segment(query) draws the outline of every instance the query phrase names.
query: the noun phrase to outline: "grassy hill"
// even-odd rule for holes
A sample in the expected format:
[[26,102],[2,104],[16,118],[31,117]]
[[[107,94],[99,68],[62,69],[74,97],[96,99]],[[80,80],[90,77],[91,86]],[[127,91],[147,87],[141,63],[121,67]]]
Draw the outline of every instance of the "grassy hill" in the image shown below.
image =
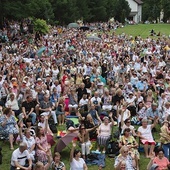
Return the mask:
[[[0,170],[9,170],[10,168],[10,161],[12,153],[12,152],[9,148],[9,143],[7,142],[0,141],[0,145],[2,148],[3,159],[3,163],[4,164],[0,165]],[[70,145],[64,149],[61,154],[62,160],[65,164],[66,165],[66,169],[68,170],[70,169],[69,164],[69,158],[71,145]],[[147,165],[149,161],[150,160],[144,157],[144,153],[140,153],[140,163],[139,161],[140,166],[140,170],[146,170]],[[114,170],[113,166],[115,159],[113,158],[109,158],[106,154],[106,167],[103,169],[108,170]],[[159,131],[160,127],[161,126],[157,125],[157,131],[158,132],[154,133],[154,137],[158,143],[159,141]],[[95,165],[91,166],[88,166],[88,169],[91,170],[98,170],[98,167]],[[94,141],[92,150],[95,150],[96,143]],[[58,129],[61,130],[65,129],[65,127],[63,126]],[[115,130],[118,128],[114,127],[114,131]],[[15,148],[17,148],[17,145],[15,145]],[[52,151],[54,148],[53,146]],[[137,126],[136,129],[138,128]],[[137,140],[138,142],[138,139]],[[56,141],[57,143],[57,140]],[[53,154],[53,151],[52,152]]]
[[[142,38],[146,38],[146,37],[150,36],[150,31],[153,29],[156,33],[157,35],[160,31],[161,36],[164,35],[169,36],[170,34],[170,24],[139,24],[137,25],[126,25],[126,26],[122,28],[118,28],[115,32],[116,34],[120,34],[124,33],[129,35],[136,36],[140,35]],[[159,36],[155,36],[157,37]]]

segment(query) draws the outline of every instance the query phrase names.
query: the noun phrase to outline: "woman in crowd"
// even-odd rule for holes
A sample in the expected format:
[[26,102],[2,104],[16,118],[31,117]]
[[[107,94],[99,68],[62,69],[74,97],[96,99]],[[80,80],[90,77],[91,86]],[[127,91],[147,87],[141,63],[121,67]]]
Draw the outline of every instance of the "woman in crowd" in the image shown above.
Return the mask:
[[79,128],[79,132],[78,136],[81,146],[82,155],[85,160],[85,156],[89,155],[90,153],[90,148],[91,144],[89,136],[89,132],[94,130],[96,127],[96,126],[90,129],[86,129],[84,125],[85,124],[81,124]]
[[112,108],[112,104],[111,106],[112,99],[110,95],[109,96],[109,91],[110,90],[106,89],[105,88],[104,93],[102,97],[102,102],[103,106],[102,107],[103,110],[108,110],[109,112]]
[[154,102],[153,93],[151,89],[149,90],[148,90],[146,95],[145,98],[145,104],[147,107],[148,108],[152,106],[150,105]]
[[121,133],[123,133],[126,128],[129,128],[130,130],[130,135],[135,136],[137,135],[135,131],[135,130],[134,126],[131,125],[131,121],[128,117],[123,123],[123,120],[121,120]]
[[25,129],[24,134],[24,136],[22,132],[23,127],[23,123],[21,126],[20,124],[20,130],[19,128],[20,136],[21,141],[27,144],[27,149],[29,153],[32,160],[35,160],[35,139],[32,135],[31,137],[31,132],[29,128]]
[[160,138],[161,137],[160,139],[162,146],[163,147],[165,156],[169,159],[169,155],[170,145],[170,136],[169,123],[166,119],[163,123],[163,126],[161,128]]
[[[84,122],[85,129],[90,129],[95,127],[95,126],[92,116],[89,114],[87,115],[85,120],[82,120],[83,124]],[[96,139],[97,137],[97,130],[95,129],[92,130],[94,131],[89,131],[89,133],[90,141],[92,139]]]
[[[110,113],[108,118],[106,115],[103,119],[103,123],[99,126],[98,135],[97,139],[98,145],[97,151],[100,151],[100,147],[103,146],[103,151],[101,152],[105,153],[106,149],[107,143],[111,136],[112,126],[114,125],[114,121],[112,117],[112,113]],[[109,117],[111,120],[111,122],[109,122]]]
[[120,170],[122,164],[125,163],[126,169],[129,170],[135,170],[137,169],[137,165],[136,162],[138,161],[136,157],[136,156],[135,154],[135,158],[134,160],[130,154],[129,155],[129,150],[128,146],[122,146],[119,152],[120,152],[120,156],[119,154],[117,158],[116,158],[114,166],[115,170]]
[[76,145],[77,144],[73,142],[72,147],[70,154],[70,170],[88,170],[88,168],[83,158],[81,158],[81,154],[80,150],[75,150]]
[[90,108],[89,113],[92,117],[93,121],[95,125],[99,125],[101,122],[101,120],[99,116],[97,110],[96,112],[95,106],[93,103],[91,106],[91,110]]
[[[46,125],[45,116],[43,115],[40,116],[40,121],[38,123],[38,127],[42,127],[44,130]],[[51,130],[49,126],[49,124],[47,124],[47,134],[52,135],[53,137],[53,132]]]
[[155,164],[159,167],[159,170],[168,170],[170,166],[170,162],[169,161],[164,155],[164,150],[160,148],[159,150],[158,148],[157,155],[156,157],[153,156],[150,161],[147,167],[147,170],[151,170],[150,169],[154,163]]
[[68,94],[69,99],[69,103],[68,108],[69,106],[69,112],[71,113],[73,110],[76,114],[78,106],[77,94],[76,94],[74,89],[71,89],[70,92],[69,96]]
[[63,125],[64,123],[65,113],[64,108],[65,110],[65,102],[63,97],[60,97],[58,103],[57,101],[57,105],[56,108],[57,106],[56,110],[56,114],[58,119],[58,123],[59,125]]
[[56,152],[54,155],[53,160],[51,165],[52,169],[53,170],[66,170],[65,164],[61,161],[61,157],[60,153]]
[[140,121],[144,118],[146,118],[146,115],[147,107],[143,101],[142,101],[138,103],[137,114],[138,120]]
[[45,164],[47,161],[47,153],[50,154],[51,154],[50,146],[49,145],[47,141],[47,135],[46,137],[47,132],[47,128],[48,122],[47,124],[48,118],[46,115],[45,120],[45,128],[43,128],[39,126],[38,126],[36,138],[36,147],[37,145],[36,153],[37,159]]
[[36,162],[35,166],[34,166],[33,170],[49,170],[50,166],[51,166],[52,158],[50,154],[47,154],[48,161],[47,162],[45,165],[41,162],[40,161]]
[[[135,159],[135,156],[138,160],[139,161],[140,158],[138,150],[138,144],[134,137],[131,135],[130,134],[130,130],[131,132],[130,128],[125,128],[124,131],[123,135],[120,137],[119,144],[120,149],[122,146],[127,146],[129,149],[129,154],[131,154],[132,158]],[[137,165],[138,168],[138,163]],[[137,162],[135,162],[137,163],[139,162]]]
[[9,137],[10,147],[11,151],[12,150],[14,149],[13,144],[19,132],[19,129],[16,121],[14,115],[13,110],[12,112],[11,108],[6,108],[3,113],[3,114],[0,118],[0,124],[2,127],[2,132],[1,132],[5,137]]
[[[140,140],[144,146],[144,149],[146,158],[149,158],[153,156],[154,154],[154,150],[156,142],[154,141],[152,133],[152,130],[155,126],[158,120],[158,117],[155,117],[154,122],[153,124],[149,125],[148,124],[148,120],[146,119],[142,119],[142,127],[141,125],[138,129],[138,135],[140,138]],[[150,150],[148,150],[148,145],[150,145]]]
[[5,103],[5,107],[13,109],[11,110],[14,111],[16,117],[20,114],[20,110],[18,104],[18,102],[16,98],[14,93],[11,93],[9,96],[9,100]]

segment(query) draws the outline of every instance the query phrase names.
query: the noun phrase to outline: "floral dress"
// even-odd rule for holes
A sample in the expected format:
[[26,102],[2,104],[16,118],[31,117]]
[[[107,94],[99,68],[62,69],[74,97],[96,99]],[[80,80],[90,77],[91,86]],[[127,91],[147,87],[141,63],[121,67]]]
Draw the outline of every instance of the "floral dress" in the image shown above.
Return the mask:
[[[47,156],[46,152],[45,152],[37,147],[36,154],[38,161],[40,161],[44,163],[44,164],[47,163]],[[36,143],[37,145],[41,145],[44,149],[48,149],[49,148],[46,135],[40,138],[36,137]]]
[[[10,135],[8,134],[18,134],[19,132],[17,128],[16,127],[17,123],[14,116],[12,115],[7,119],[6,124],[3,128],[1,125],[1,134],[7,137],[8,136]],[[5,115],[2,115],[0,118],[0,125],[6,120]]]

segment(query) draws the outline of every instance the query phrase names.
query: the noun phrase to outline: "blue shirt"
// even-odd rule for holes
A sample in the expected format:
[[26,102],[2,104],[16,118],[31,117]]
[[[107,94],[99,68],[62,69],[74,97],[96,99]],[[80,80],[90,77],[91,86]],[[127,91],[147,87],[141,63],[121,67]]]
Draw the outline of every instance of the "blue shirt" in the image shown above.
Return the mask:
[[148,108],[146,113],[147,119],[148,117],[155,118],[157,116],[159,116],[159,112],[158,109],[157,109],[153,111],[153,109],[152,108]]
[[147,89],[147,85],[146,82],[142,81],[138,81],[137,85],[136,86],[138,90],[143,91]]

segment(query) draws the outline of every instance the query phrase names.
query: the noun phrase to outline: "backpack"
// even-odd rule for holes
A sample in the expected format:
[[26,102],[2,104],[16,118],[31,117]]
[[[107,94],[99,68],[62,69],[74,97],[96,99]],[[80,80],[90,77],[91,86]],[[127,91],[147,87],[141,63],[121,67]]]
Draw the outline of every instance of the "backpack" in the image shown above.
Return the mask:
[[50,117],[48,121],[49,126],[51,130],[53,133],[57,133],[57,128],[55,124],[54,125],[54,121],[52,117]]
[[75,127],[74,122],[72,120],[68,119],[66,123],[66,129],[69,129],[71,127]]
[[114,141],[110,141],[107,146],[107,154],[113,154],[117,155],[119,152],[119,147],[118,142]]

